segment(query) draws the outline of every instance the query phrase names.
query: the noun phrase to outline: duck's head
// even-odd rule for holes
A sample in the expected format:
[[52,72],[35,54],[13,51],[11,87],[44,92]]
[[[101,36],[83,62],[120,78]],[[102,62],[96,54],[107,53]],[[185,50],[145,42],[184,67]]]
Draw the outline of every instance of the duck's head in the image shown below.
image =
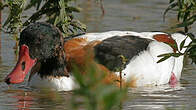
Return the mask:
[[30,25],[21,32],[20,37],[19,46],[20,48],[18,61],[15,67],[11,73],[5,78],[5,82],[8,84],[14,84],[23,82],[25,77],[30,71],[32,69],[31,74],[36,73],[40,74],[41,77],[48,76],[57,76],[68,75],[66,68],[65,60],[65,55],[63,47],[63,38],[59,29],[49,24],[45,23],[35,23]]

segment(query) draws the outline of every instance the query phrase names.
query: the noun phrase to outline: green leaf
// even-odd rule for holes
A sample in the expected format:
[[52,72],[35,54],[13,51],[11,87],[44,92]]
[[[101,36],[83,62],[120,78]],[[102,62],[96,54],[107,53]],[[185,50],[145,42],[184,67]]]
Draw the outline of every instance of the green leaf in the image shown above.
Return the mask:
[[156,62],[158,63],[162,62],[166,60],[172,56],[165,56],[158,61]]
[[179,53],[165,53],[167,54],[163,54],[156,56],[159,57],[172,56],[177,57]]
[[164,57],[160,59],[157,63],[159,63],[166,60],[172,56],[174,57],[178,57],[184,54],[181,53],[165,53],[167,54],[163,54],[156,56],[159,57]]
[[70,6],[71,7],[68,7],[65,9],[73,12],[80,12],[80,8],[78,8]]
[[192,41],[196,39],[195,38],[194,34],[190,33],[187,33],[186,35],[191,38]]
[[169,3],[172,4],[170,3],[174,2],[174,0],[170,0]]
[[180,47],[180,52],[184,46],[185,42],[187,38],[186,38],[181,42]]
[[31,0],[27,6],[26,5],[25,10],[27,10],[33,7],[37,7],[36,8],[37,11],[40,7],[41,3],[43,0]]
[[184,54],[180,53],[173,53],[172,56],[174,57],[178,57]]
[[192,20],[188,20],[176,25],[177,26],[171,27],[174,28],[186,27],[193,24],[196,20],[196,19],[190,19]]
[[176,7],[178,4],[176,1],[175,3],[173,3],[169,6],[168,7],[164,12],[163,16],[163,20],[165,20],[165,16],[169,10],[170,10]]
[[167,54],[163,54],[156,56],[159,57],[170,56],[170,53],[165,53]]

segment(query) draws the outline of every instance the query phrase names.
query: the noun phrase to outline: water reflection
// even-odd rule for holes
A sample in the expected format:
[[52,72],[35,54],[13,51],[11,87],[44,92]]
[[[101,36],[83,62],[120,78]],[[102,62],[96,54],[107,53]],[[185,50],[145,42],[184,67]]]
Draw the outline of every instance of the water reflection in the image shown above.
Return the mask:
[[13,91],[6,91],[6,94],[13,94],[9,97],[14,100],[15,100],[15,105],[13,101],[13,105],[14,107],[12,108],[17,108],[17,110],[32,110],[30,109],[32,104],[34,104],[34,100],[31,92],[26,92],[23,90],[16,90],[18,91],[15,90]]
[[136,96],[132,101],[125,103],[125,106],[130,109],[138,110],[143,109],[158,110],[156,109],[163,110],[164,110],[168,108],[182,109],[182,107],[190,107],[185,105],[188,99],[189,101],[189,97],[184,97],[183,92],[185,89],[185,88],[180,86],[173,88],[169,87],[169,85],[167,86],[162,86],[155,88],[157,87],[149,88],[145,88],[134,90],[130,90],[129,94],[133,94],[133,92]]
[[[189,77],[196,77],[196,76],[195,72],[191,73],[191,71],[193,71],[195,67],[194,67],[190,65],[186,65],[184,73],[182,74],[182,78],[181,82],[177,84],[175,88],[170,87],[170,85],[165,85],[154,87],[137,88],[129,90],[129,96],[135,94],[133,95],[137,95],[133,98],[133,100],[126,102],[124,105],[125,108],[137,110],[146,109],[155,110],[160,109],[158,110],[173,109],[184,109],[191,110],[196,109],[195,102],[196,104],[196,86],[194,85],[196,82],[196,80]],[[189,69],[186,68],[187,66]]]
[[18,89],[9,89],[4,91],[4,96],[5,94],[7,98],[5,101],[7,102],[1,102],[4,100],[0,99],[0,109],[4,107],[7,108],[2,110],[4,110],[8,109],[9,110],[10,108],[20,110],[31,110],[46,109],[47,107],[47,110],[69,110],[69,102],[71,93],[68,92],[68,95],[67,93],[63,93],[54,91],[44,90],[40,91],[36,90],[33,90],[26,88],[26,90]]

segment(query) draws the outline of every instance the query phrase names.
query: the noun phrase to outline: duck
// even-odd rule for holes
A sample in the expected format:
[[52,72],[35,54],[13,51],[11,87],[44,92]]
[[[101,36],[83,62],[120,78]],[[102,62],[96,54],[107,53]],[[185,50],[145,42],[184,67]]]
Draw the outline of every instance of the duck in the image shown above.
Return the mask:
[[[28,26],[20,33],[19,48],[19,56],[16,65],[13,69],[7,76],[4,81],[8,84],[18,84],[24,82],[25,78],[29,72],[28,86],[35,88],[51,88],[58,91],[70,91],[79,88],[74,76],[73,71],[74,65],[78,65],[77,66],[83,75],[88,67],[84,65],[93,63],[98,70],[103,70],[107,77],[103,79],[105,83],[110,83],[115,81],[113,80],[119,80],[120,73],[122,76],[122,80],[131,87],[152,86],[157,86],[169,83],[169,84],[174,85],[180,80],[183,64],[184,56],[176,57],[171,57],[164,61],[158,62],[161,58],[159,55],[178,52],[175,47],[170,46],[176,43],[178,48],[180,48],[180,43],[185,39],[185,46],[189,45],[192,41],[189,37],[182,33],[176,33],[170,34],[163,32],[144,32],[122,31],[111,31],[96,33],[86,33],[64,38],[62,34],[58,28],[50,24],[42,22],[36,22]],[[183,48],[180,52],[185,52],[187,48]],[[90,58],[86,58],[87,55]]]

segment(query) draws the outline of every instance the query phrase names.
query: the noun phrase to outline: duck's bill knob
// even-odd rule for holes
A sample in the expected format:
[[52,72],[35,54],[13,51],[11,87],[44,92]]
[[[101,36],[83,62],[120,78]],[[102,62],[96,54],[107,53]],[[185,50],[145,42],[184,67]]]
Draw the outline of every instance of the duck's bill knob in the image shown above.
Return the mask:
[[25,77],[27,74],[36,63],[36,59],[31,59],[31,57],[29,55],[29,50],[28,46],[24,45],[21,45],[19,52],[19,56],[18,61],[15,67],[9,75],[5,78],[5,82],[8,84],[15,84],[23,82]]

